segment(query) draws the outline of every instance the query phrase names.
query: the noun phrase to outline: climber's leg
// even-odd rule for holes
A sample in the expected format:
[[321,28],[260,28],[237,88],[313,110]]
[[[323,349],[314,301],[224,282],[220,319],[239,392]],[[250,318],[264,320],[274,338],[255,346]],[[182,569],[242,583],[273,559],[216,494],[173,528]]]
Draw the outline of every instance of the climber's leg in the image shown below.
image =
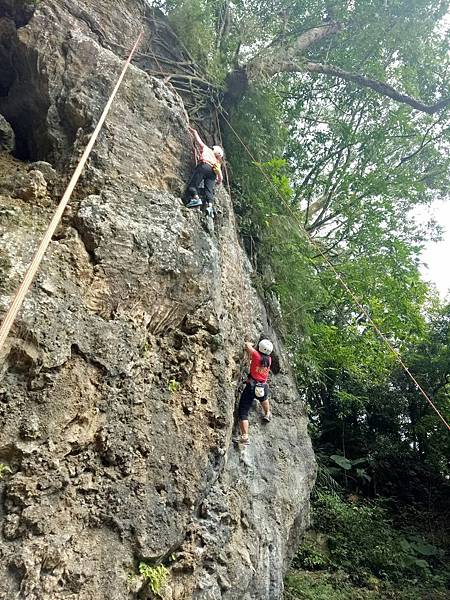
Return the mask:
[[193,207],[201,206],[203,203],[200,197],[199,188],[202,181],[205,189],[205,197],[208,203],[212,200],[212,196],[210,179],[214,177],[213,184],[215,181],[215,176],[211,166],[205,163],[200,163],[196,168],[192,176],[188,186],[188,190],[192,199],[187,206],[190,208]]
[[204,177],[203,170],[203,164],[199,163],[193,172],[188,184],[188,192],[190,200],[188,207],[195,206],[200,206],[202,203],[199,197],[199,193],[198,189]]
[[216,178],[215,174],[213,170],[209,165],[204,165],[210,168],[205,173],[204,184],[205,192],[205,196],[207,203],[212,204],[214,197],[214,191],[216,182]]
[[270,407],[270,404],[267,398],[266,398],[262,400],[261,405],[263,409],[264,413],[263,419],[267,422],[271,420],[272,415]]
[[249,427],[248,416],[249,411],[253,402],[253,389],[250,383],[247,383],[242,393],[239,404],[239,427],[241,436],[241,441],[244,442],[248,441],[248,431]]
[[204,194],[206,210],[207,214],[212,218],[214,218],[213,202],[214,196],[214,191],[216,180],[216,176],[213,170],[209,165],[204,165],[209,168],[204,170],[205,175],[204,180]]
[[248,422],[248,419],[240,421],[239,425],[240,433],[240,441],[245,442],[249,441],[248,440],[249,421]]

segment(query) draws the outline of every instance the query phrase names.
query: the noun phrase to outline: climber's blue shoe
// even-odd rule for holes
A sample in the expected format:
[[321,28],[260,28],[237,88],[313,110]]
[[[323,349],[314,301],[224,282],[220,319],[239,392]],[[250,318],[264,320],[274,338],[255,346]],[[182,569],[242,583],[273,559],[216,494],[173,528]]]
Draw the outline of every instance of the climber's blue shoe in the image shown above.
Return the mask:
[[202,200],[198,198],[194,198],[187,204],[187,208],[193,208],[198,207],[202,205]]

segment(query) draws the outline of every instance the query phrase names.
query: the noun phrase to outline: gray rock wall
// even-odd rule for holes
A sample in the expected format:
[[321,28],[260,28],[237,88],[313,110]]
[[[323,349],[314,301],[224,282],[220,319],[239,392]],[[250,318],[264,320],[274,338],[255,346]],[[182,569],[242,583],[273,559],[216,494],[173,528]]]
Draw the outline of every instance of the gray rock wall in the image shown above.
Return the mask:
[[[251,285],[251,269],[238,241],[231,201],[222,188],[217,195],[218,214],[213,229],[201,214],[186,209],[179,197],[193,162],[185,112],[178,96],[168,86],[132,66],[66,215],[0,359],[0,462],[11,467],[0,483],[0,597],[39,600],[151,598],[142,578],[135,576],[140,561],[165,563],[171,574],[160,594],[168,600],[276,600],[281,598],[283,569],[308,519],[309,495],[316,471],[303,408],[281,348],[281,373],[271,377],[274,420],[265,426],[256,408],[251,415],[251,445],[242,455],[232,444],[236,387],[244,366],[243,341],[270,330],[263,305]],[[140,29],[145,4],[128,0],[105,2],[41,0],[29,22],[12,35],[8,26],[11,72],[7,95],[0,100],[0,110],[12,125],[24,158],[50,160],[60,173],[44,162],[28,164],[0,155],[0,312],[4,312],[51,214],[66,176],[100,113],[122,64],[119,56],[101,46],[102,35],[128,46]],[[0,15],[12,25],[11,5],[0,0]]]

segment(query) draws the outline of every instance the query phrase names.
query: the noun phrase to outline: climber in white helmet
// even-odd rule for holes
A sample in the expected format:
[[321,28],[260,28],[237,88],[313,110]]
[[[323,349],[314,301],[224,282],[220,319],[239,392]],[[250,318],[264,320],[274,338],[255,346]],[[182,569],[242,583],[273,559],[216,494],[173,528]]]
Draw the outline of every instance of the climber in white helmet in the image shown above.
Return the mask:
[[199,151],[199,161],[192,175],[188,185],[188,191],[190,199],[187,208],[201,207],[203,203],[199,195],[199,188],[202,182],[204,186],[206,202],[210,209],[213,201],[215,184],[221,184],[223,180],[221,166],[224,154],[223,149],[219,146],[214,146],[211,148],[204,143],[195,129],[189,127],[189,130]]
[[269,402],[268,400],[269,390],[267,382],[272,361],[271,354],[273,350],[273,345],[271,341],[267,339],[261,339],[257,350],[248,342],[245,343],[245,349],[250,358],[250,371],[246,381],[246,385],[242,393],[239,404],[239,423],[240,435],[237,441],[245,445],[248,444],[248,433],[249,427],[248,414],[253,402],[255,398],[260,402],[264,413],[263,420],[269,422],[272,416]]

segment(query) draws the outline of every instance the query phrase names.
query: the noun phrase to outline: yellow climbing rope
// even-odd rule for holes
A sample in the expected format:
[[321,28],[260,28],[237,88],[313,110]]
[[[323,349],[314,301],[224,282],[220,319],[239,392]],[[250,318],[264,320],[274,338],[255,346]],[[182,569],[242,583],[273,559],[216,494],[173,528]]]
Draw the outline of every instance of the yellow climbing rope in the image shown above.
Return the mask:
[[0,355],[9,333],[37,272],[50,242],[54,234],[81,174],[87,160],[90,154],[106,118],[135,52],[143,36],[142,30],[131,51],[94,131],[89,141],[67,187],[42,240],[25,275],[25,276],[15,295],[6,315],[0,327]]

